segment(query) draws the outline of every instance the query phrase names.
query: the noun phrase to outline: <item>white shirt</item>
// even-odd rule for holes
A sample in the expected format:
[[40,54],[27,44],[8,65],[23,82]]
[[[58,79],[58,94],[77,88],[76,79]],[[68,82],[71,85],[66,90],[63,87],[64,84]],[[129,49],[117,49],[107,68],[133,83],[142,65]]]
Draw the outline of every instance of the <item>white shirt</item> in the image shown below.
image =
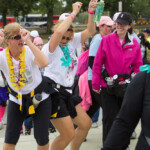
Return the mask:
[[70,52],[70,57],[72,58],[72,62],[74,67],[68,67],[62,66],[62,61],[60,59],[65,56],[64,55],[60,46],[57,46],[57,47],[53,53],[50,53],[49,50],[49,43],[45,44],[42,50],[44,54],[48,57],[49,61],[49,64],[46,68],[45,66],[44,76],[46,76],[48,77],[57,83],[65,87],[71,87],[73,85],[74,81],[75,74],[77,69],[78,61],[78,60],[75,53],[76,48],[82,47],[81,46],[81,33],[75,33],[74,35],[74,39],[70,42],[68,44],[68,48]]
[[[25,72],[24,74],[26,79],[26,83],[25,86],[20,89],[18,90],[20,91],[16,91],[13,86],[11,86],[10,78],[9,69],[7,62],[7,59],[5,53],[6,49],[1,52],[0,53],[0,69],[4,74],[6,78],[8,84],[16,93],[21,92],[23,94],[27,94],[31,92],[34,89],[41,83],[42,79],[41,73],[38,66],[34,63],[34,56],[32,52],[28,46],[26,46],[25,58],[26,68]],[[13,58],[12,57],[12,61],[14,62],[14,72],[16,76],[18,75],[19,71],[19,61],[18,61]],[[14,102],[19,104],[19,103],[18,99],[10,94],[9,95],[9,99]],[[42,93],[42,100],[43,100],[48,97],[48,94],[44,93]]]

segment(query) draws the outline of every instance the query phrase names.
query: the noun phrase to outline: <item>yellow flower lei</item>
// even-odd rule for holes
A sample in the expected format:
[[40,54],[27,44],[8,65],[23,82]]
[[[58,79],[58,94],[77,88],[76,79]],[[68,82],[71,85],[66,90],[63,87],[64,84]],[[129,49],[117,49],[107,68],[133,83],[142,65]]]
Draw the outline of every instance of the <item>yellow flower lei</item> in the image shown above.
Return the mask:
[[15,90],[18,90],[24,86],[25,86],[26,78],[24,77],[25,69],[25,65],[26,67],[25,62],[25,53],[26,49],[24,46],[23,49],[20,55],[19,56],[19,63],[20,61],[19,72],[20,77],[18,80],[15,74],[14,73],[14,62],[13,62],[10,54],[9,47],[7,47],[5,53],[6,56],[9,69],[10,76],[11,86],[15,87]]

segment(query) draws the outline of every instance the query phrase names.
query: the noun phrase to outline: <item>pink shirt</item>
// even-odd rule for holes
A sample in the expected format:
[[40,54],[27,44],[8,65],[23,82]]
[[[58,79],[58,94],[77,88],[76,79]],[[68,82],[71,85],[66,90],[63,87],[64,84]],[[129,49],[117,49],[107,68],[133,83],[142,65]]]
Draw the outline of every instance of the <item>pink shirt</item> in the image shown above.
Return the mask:
[[125,46],[122,46],[121,44],[117,33],[113,33],[109,35],[108,35],[103,38],[99,47],[96,55],[94,61],[93,68],[92,81],[92,85],[93,89],[98,90],[100,89],[100,86],[105,87],[106,87],[106,83],[105,82],[102,78],[101,75],[102,67],[103,63],[106,70],[107,70],[110,76],[112,76],[116,74],[122,74],[126,73],[130,74],[132,69],[135,73],[138,73],[139,71],[139,67],[143,64],[142,61],[142,57],[140,47],[136,39],[134,38],[130,35],[128,35],[128,40],[130,40],[129,42],[125,44],[125,39],[122,44]]

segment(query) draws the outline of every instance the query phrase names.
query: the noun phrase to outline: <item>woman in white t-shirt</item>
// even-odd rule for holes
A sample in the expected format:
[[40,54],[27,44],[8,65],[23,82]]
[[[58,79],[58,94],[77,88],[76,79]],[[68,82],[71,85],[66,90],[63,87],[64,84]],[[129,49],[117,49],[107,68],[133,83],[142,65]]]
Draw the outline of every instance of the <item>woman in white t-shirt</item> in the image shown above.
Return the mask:
[[[60,108],[56,107],[54,108],[58,108],[58,112],[57,112],[52,116],[56,119],[51,119],[51,121],[60,134],[53,142],[50,149],[60,150],[64,149],[71,141],[70,150],[77,150],[79,149],[87,134],[92,122],[90,118],[82,108],[79,104],[81,102],[81,98],[79,97],[78,88],[77,89],[78,84],[74,82],[75,75],[77,68],[78,62],[77,58],[75,54],[75,49],[81,46],[81,43],[83,43],[95,33],[96,31],[95,23],[93,22],[94,12],[96,8],[97,4],[97,0],[91,0],[89,4],[89,10],[88,8],[89,17],[88,24],[86,29],[80,33],[74,34],[74,29],[72,25],[72,22],[82,6],[82,2],[77,2],[72,5],[74,11],[70,14],[63,14],[66,19],[60,22],[54,26],[54,32],[50,39],[49,43],[44,46],[42,50],[49,59],[49,65],[45,68],[44,75],[47,79],[47,83],[49,84],[49,88],[46,89],[51,89],[51,87],[54,87],[55,91],[51,91],[51,95],[52,103],[56,104],[59,101]],[[74,129],[73,123],[77,125],[76,132]],[[73,87],[74,83],[77,86]]]
[[[15,146],[17,143],[20,136],[20,130],[22,126],[24,120],[27,115],[33,115],[34,125],[34,136],[36,140],[38,149],[43,150],[49,150],[49,140],[48,133],[49,121],[49,117],[51,112],[50,108],[51,102],[48,94],[44,93],[44,82],[42,79],[42,77],[38,67],[42,68],[48,65],[49,62],[47,58],[31,41],[29,37],[30,36],[30,32],[26,30],[21,28],[21,26],[17,23],[11,23],[6,25],[4,29],[0,31],[0,36],[3,37],[7,45],[6,49],[0,52],[0,69],[4,74],[6,78],[8,84],[9,94],[9,100],[7,116],[7,124],[5,137],[5,141],[4,145],[3,150],[15,150]],[[39,105],[35,105],[34,101],[31,101],[35,98],[41,101],[40,102]],[[24,41],[28,45],[24,47]]]

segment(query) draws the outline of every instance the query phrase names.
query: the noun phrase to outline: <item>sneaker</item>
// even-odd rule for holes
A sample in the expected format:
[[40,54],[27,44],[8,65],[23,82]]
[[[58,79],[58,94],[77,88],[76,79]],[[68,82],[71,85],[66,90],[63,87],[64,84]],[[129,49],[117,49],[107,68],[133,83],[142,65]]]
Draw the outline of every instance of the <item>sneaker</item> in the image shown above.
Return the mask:
[[91,128],[97,128],[98,126],[97,122],[93,122]]
[[136,132],[134,130],[130,138],[131,139],[136,139]]
[[0,122],[0,130],[3,128],[3,124],[4,123]]
[[29,129],[25,128],[25,135],[31,135],[31,129]]

